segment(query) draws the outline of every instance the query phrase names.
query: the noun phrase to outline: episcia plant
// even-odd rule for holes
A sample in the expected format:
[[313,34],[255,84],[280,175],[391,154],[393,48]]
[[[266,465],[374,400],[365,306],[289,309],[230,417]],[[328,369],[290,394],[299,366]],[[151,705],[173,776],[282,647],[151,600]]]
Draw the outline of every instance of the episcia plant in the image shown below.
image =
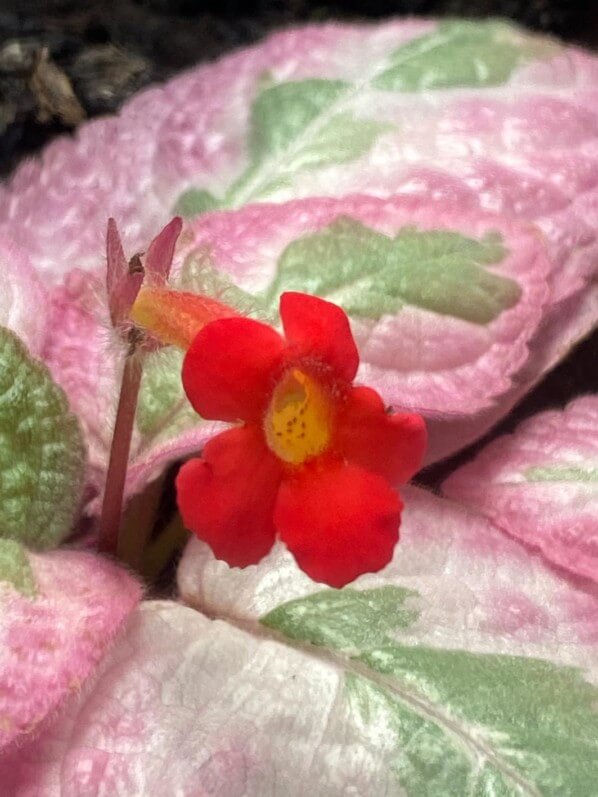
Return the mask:
[[[0,785],[9,795],[244,795],[538,795],[586,797],[595,793],[598,774],[598,395],[585,395],[529,419],[451,474],[436,495],[418,485],[418,468],[441,460],[484,434],[594,327],[598,319],[598,129],[595,57],[498,22],[424,21],[312,26],[288,32],[134,97],[117,117],[93,122],[19,169],[0,197]],[[153,592],[154,575],[185,540],[174,589]],[[168,509],[174,479],[180,514]]]

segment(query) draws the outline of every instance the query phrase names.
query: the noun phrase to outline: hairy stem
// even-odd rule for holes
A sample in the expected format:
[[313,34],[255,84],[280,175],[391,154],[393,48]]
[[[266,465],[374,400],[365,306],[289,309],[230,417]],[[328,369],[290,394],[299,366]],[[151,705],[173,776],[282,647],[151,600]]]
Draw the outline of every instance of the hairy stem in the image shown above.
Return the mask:
[[125,360],[118,406],[113,434],[99,529],[98,548],[101,552],[116,556],[117,552],[119,531],[121,519],[124,488],[134,421],[142,372],[141,356],[132,351]]

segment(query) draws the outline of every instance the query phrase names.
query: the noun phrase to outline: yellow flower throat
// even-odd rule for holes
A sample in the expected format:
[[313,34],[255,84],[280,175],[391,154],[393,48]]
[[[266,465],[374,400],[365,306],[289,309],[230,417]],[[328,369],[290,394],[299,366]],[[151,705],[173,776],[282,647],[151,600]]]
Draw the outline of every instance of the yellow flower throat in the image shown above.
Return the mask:
[[267,443],[272,451],[285,462],[295,465],[301,464],[306,460],[323,452],[329,445],[332,433],[332,404],[330,395],[313,377],[297,369],[290,369],[275,387],[265,418],[264,424]]

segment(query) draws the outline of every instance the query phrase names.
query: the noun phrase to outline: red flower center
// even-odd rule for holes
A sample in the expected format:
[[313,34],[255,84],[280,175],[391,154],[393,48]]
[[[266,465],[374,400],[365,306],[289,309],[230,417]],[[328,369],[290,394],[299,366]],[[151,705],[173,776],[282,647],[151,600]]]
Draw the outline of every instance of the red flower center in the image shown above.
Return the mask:
[[267,443],[271,451],[282,460],[293,465],[299,465],[307,460],[320,454],[328,447],[332,437],[335,412],[332,397],[315,378],[304,371],[291,367],[276,385],[265,416],[264,429]]

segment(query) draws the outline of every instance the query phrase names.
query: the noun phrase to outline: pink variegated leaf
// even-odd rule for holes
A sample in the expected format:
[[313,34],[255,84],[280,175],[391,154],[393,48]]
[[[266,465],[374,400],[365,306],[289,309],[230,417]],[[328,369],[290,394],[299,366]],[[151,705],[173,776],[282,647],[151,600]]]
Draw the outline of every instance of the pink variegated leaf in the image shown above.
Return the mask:
[[76,797],[87,792],[103,797],[119,794],[159,797],[168,793],[257,797],[299,796],[310,793],[341,797],[347,794],[540,794],[563,797],[591,794],[598,775],[597,596],[595,588],[567,581],[481,517],[456,504],[406,488],[403,538],[393,561],[380,573],[361,577],[351,588],[324,591],[299,571],[291,556],[279,546],[260,564],[240,571],[215,560],[205,545],[193,540],[184,556],[178,580],[184,599],[209,616],[170,602],[145,603],[130,621],[127,637],[116,644],[99,669],[98,676],[41,737],[0,760],[0,780],[14,797],[29,795],[33,786],[46,797]]
[[79,128],[75,139],[61,138],[48,145],[41,161],[29,161],[17,170],[0,202],[0,232],[13,228],[16,240],[28,240],[28,250],[34,265],[54,282],[74,266],[95,269],[105,249],[106,216],[113,216],[119,225],[127,251],[141,251],[158,229],[172,217],[172,209],[180,192],[205,176],[207,190],[218,190],[224,174],[232,176],[242,161],[249,103],[265,73],[272,72],[291,80],[361,76],[364,59],[435,29],[433,21],[409,20],[371,28],[371,36],[361,26],[336,24],[317,25],[276,33],[258,47],[236,53],[215,63],[176,77],[164,86],[147,89],[131,99],[117,117],[95,120]]
[[[128,252],[144,251],[155,232],[179,211],[190,218],[199,260],[225,272],[271,317],[278,292],[288,286],[326,294],[350,309],[361,345],[363,379],[372,379],[390,402],[423,410],[431,420],[431,452],[449,453],[496,420],[578,339],[596,324],[598,311],[584,297],[598,264],[598,126],[595,57],[496,21],[396,21],[365,26],[329,24],[278,33],[256,46],[190,72],[132,99],[117,117],[83,126],[75,140],[59,140],[47,149],[41,162],[25,164],[2,193],[0,228],[26,241],[32,263],[55,282],[75,265],[95,272],[102,262],[106,215],[117,219]],[[194,422],[180,388],[177,355],[152,356],[142,390],[134,455],[153,461],[153,438],[158,434],[164,451],[178,449],[177,434],[190,435]],[[96,439],[108,437],[113,415],[114,387],[97,413],[106,380],[118,374],[120,349],[107,331],[106,311],[99,302],[89,355],[106,366],[82,375],[88,397],[73,384],[74,400],[86,413],[83,422]],[[352,216],[363,229],[322,231],[324,196],[332,199],[340,213],[357,206],[356,194],[370,207],[394,196],[387,208]],[[178,228],[173,221],[149,248],[145,268],[163,274]],[[85,357],[85,345],[58,327],[50,344],[55,364]],[[329,292],[324,280],[333,270],[342,275],[347,252],[362,259],[349,267],[349,282]],[[572,330],[557,317],[561,310],[573,321],[570,299],[588,310]],[[410,220],[392,207],[409,202],[422,207]],[[502,239],[474,237],[492,232],[486,212],[493,214]],[[546,356],[545,330],[555,338],[556,355]],[[98,448],[95,458],[100,479],[107,454]],[[401,234],[410,246],[383,240]],[[398,225],[423,223],[413,234]],[[412,271],[397,263],[397,247]],[[206,290],[201,278],[194,289]]]
[[21,339],[33,356],[39,355],[45,338],[47,325],[46,292],[35,270],[29,261],[26,252],[9,239],[0,237],[0,325],[9,329]]
[[525,366],[517,373],[512,388],[506,393],[498,398],[490,408],[474,415],[462,418],[432,418],[428,420],[429,443],[425,464],[431,464],[470,444],[490,430],[539,381],[543,374],[555,367],[577,343],[584,339],[595,326],[598,320],[598,283],[594,283],[555,305],[547,313],[541,329],[530,344],[530,357]]
[[472,414],[488,406],[494,397],[508,390],[513,374],[528,360],[527,344],[538,328],[547,296],[546,277],[551,267],[536,231],[490,214],[442,209],[431,195],[414,199],[407,197],[383,200],[358,196],[338,200],[316,199],[273,205],[256,205],[240,211],[208,214],[193,224],[190,250],[209,251],[211,264],[248,293],[260,296],[265,304],[275,307],[282,290],[309,290],[343,306],[353,317],[353,329],[360,348],[361,366],[358,379],[377,388],[389,404],[413,408],[425,414]]
[[[540,323],[546,294],[545,276],[549,267],[542,244],[533,230],[479,211],[463,214],[441,213],[421,199],[380,200],[358,196],[344,200],[309,200],[281,205],[255,206],[244,211],[210,214],[189,229],[181,255],[187,259],[177,278],[194,280],[195,252],[209,250],[212,271],[226,276],[246,303],[256,296],[273,316],[282,289],[303,287],[295,283],[307,278],[311,289],[352,309],[362,362],[360,380],[378,388],[389,404],[416,408],[430,415],[472,413],[488,406],[492,397],[507,391],[513,374],[528,360],[528,343]],[[109,366],[118,350],[101,324],[105,311],[100,296],[85,288],[85,278],[78,276],[81,298],[74,297],[73,313],[83,300],[92,303],[83,314],[90,329],[80,342],[73,341],[74,328],[56,327],[48,354],[55,378],[68,390],[63,377],[75,388],[74,407],[89,418],[88,427],[99,446],[92,447],[92,466],[100,473],[107,463],[108,414],[99,412],[98,401],[104,399],[106,407],[113,407],[117,372]],[[148,358],[140,401],[128,489],[143,487],[138,475],[155,469],[176,451],[189,454],[198,449],[211,433],[192,411],[179,383],[182,354],[167,350]],[[77,350],[82,355],[79,382],[71,371]],[[87,369],[90,356],[108,362],[107,368]],[[379,297],[374,287],[381,281],[385,286],[385,297]],[[96,373],[101,373],[105,388],[98,390]],[[56,296],[64,297],[64,289],[57,289]],[[200,266],[199,280],[206,275]]]
[[28,553],[13,541],[0,539],[0,748],[5,750],[10,743],[36,733],[46,718],[54,713],[66,700],[79,692],[82,684],[93,671],[140,598],[140,586],[130,575],[112,563],[91,554],[73,551],[58,551],[41,554]]
[[495,440],[473,460],[451,475],[442,488],[448,496],[474,507],[512,535],[541,550],[548,559],[582,576],[598,581],[598,396],[589,396],[573,401],[565,410],[542,413],[522,423],[515,433]]
[[49,327],[51,331],[47,338],[42,355],[54,379],[66,393],[72,410],[78,417],[83,430],[87,447],[88,465],[87,483],[96,493],[103,483],[118,397],[118,384],[123,362],[123,344],[112,327],[101,277],[73,269],[62,284],[49,290]]
[[[42,163],[26,163],[16,174],[2,204],[0,226],[13,225],[17,238],[28,240],[34,264],[56,276],[74,265],[94,268],[98,261],[107,211],[116,217],[133,252],[145,245],[157,227],[167,221],[176,202],[186,190],[196,191],[186,202],[187,210],[239,206],[273,196],[278,201],[318,195],[342,196],[354,192],[386,196],[401,191],[418,169],[431,168],[446,179],[450,174],[486,208],[537,222],[555,245],[561,271],[579,258],[579,248],[595,246],[595,192],[598,187],[595,99],[596,57],[493,21],[481,23],[398,20],[369,26],[331,24],[278,33],[259,45],[180,76],[160,89],[151,89],[130,100],[116,119],[98,120],[81,129],[76,141],[60,140],[47,149]],[[591,263],[588,257],[582,271],[573,266],[568,276],[569,291],[577,290]],[[471,63],[484,64],[474,75]]]
[[[401,491],[405,505],[401,525],[401,537],[392,561],[380,573],[363,575],[341,593],[365,589],[377,589],[391,583],[415,590],[423,600],[423,608],[416,625],[401,636],[414,644],[435,642],[439,647],[487,650],[505,645],[505,652],[525,655],[526,647],[552,650],[559,635],[576,645],[598,645],[598,614],[591,616],[590,607],[598,608],[598,589],[580,579],[566,578],[551,568],[541,556],[533,553],[501,531],[484,516],[451,500],[438,498],[418,488],[405,486]],[[209,546],[192,537],[179,566],[178,580],[181,597],[186,603],[211,616],[234,618],[241,623],[256,621],[285,602],[321,592],[321,585],[312,581],[299,569],[288,551],[279,543],[258,565],[243,569],[233,568],[215,558]],[[588,609],[586,623],[580,622],[580,607],[583,603]],[[581,655],[596,655],[590,646]]]

